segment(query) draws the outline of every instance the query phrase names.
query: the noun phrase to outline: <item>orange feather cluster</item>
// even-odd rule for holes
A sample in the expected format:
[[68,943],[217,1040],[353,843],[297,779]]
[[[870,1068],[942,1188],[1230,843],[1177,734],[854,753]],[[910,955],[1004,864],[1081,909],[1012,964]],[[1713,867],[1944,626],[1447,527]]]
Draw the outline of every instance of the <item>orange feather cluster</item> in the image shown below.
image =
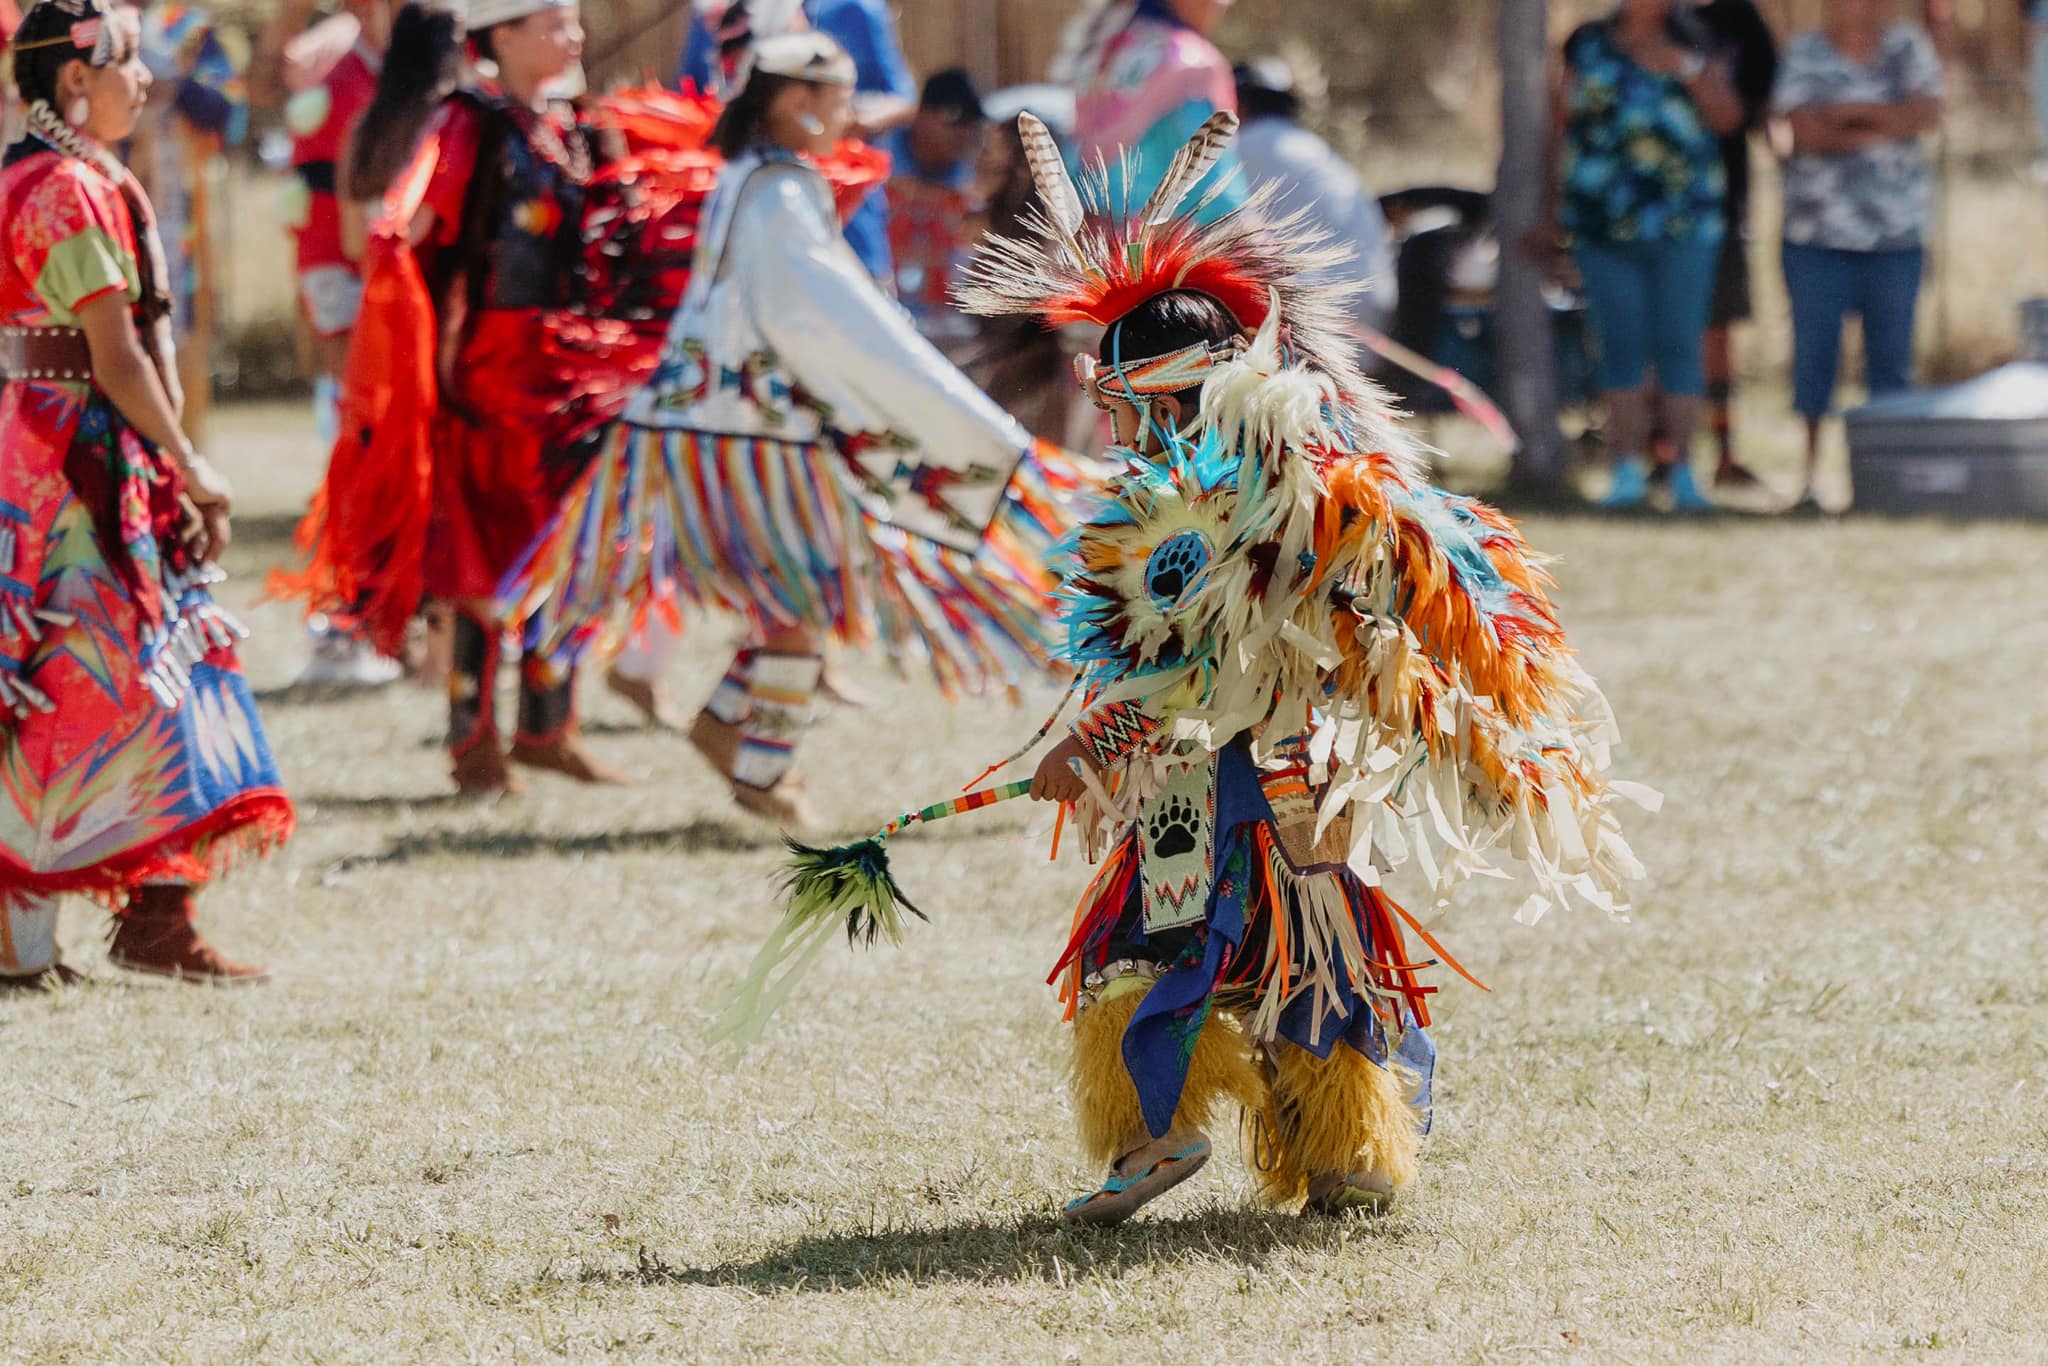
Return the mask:
[[1324,563],[1360,563],[1358,555],[1345,553],[1342,541],[1385,535],[1404,594],[1398,614],[1432,657],[1466,678],[1474,695],[1491,699],[1509,721],[1519,727],[1548,712],[1567,680],[1570,650],[1549,592],[1555,583],[1510,518],[1483,503],[1468,506],[1485,531],[1478,538],[1496,572],[1511,589],[1512,613],[1485,612],[1459,582],[1451,562],[1427,527],[1389,499],[1387,491],[1402,485],[1390,456],[1370,453],[1334,462],[1324,474],[1333,502],[1364,515],[1344,523],[1337,542],[1321,555]]

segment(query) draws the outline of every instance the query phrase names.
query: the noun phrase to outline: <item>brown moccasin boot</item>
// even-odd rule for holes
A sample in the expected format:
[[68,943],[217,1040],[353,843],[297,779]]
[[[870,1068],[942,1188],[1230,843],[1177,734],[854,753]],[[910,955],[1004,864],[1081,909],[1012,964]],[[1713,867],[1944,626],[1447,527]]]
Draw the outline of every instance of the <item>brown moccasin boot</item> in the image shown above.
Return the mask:
[[110,964],[129,971],[170,978],[194,985],[245,985],[268,980],[267,968],[236,963],[225,958],[198,934],[190,886],[158,886],[142,886],[131,893],[127,908],[118,915],[108,957]]
[[614,666],[605,676],[606,687],[614,694],[634,707],[648,723],[667,731],[676,731],[681,729],[669,708],[666,693],[657,682],[629,676]]
[[794,774],[787,774],[772,787],[762,788],[735,781],[731,786],[736,803],[744,809],[771,822],[786,831],[798,834],[816,832],[820,827],[820,822],[808,799],[806,783]]

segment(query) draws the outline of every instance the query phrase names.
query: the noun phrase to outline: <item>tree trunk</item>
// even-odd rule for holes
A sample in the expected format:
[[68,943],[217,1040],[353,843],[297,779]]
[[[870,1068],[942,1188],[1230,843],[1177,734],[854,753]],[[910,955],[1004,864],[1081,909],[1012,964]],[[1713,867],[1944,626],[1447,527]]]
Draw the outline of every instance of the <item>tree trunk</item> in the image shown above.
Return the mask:
[[1495,212],[1502,245],[1501,272],[1496,305],[1497,383],[1504,408],[1520,439],[1511,479],[1527,491],[1564,489],[1565,449],[1559,428],[1553,329],[1544,298],[1542,265],[1521,246],[1529,234],[1544,223],[1550,165],[1550,120],[1547,0],[1500,0],[1499,57],[1502,74],[1502,159],[1497,182]]

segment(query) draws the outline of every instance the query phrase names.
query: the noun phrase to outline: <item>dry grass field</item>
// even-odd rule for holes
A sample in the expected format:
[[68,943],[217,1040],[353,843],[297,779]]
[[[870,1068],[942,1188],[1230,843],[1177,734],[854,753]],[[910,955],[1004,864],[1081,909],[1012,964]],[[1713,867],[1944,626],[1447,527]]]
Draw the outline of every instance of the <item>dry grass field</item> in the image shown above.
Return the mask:
[[[32,1361],[880,1360],[1020,1361],[2040,1359],[2048,1336],[2048,919],[2043,913],[2048,531],[2037,526],[1727,520],[1688,524],[1539,517],[1531,534],[1559,554],[1568,621],[1623,718],[1625,771],[1667,793],[1665,813],[1637,820],[1637,848],[1653,872],[1632,925],[1576,914],[1517,928],[1512,889],[1481,885],[1442,930],[1492,994],[1445,981],[1438,1123],[1414,1198],[1387,1221],[1330,1226],[1252,1210],[1232,1142],[1208,1171],[1119,1232],[1068,1232],[1054,1212],[1096,1176],[1075,1159],[1061,1087],[1062,1038],[1046,976],[1085,871],[1069,852],[1052,865],[1039,813],[1004,807],[902,839],[897,867],[932,917],[899,952],[830,954],[767,1047],[736,1060],[705,1049],[706,998],[740,970],[772,918],[775,839],[734,811],[685,747],[593,694],[597,748],[641,781],[599,793],[541,780],[527,797],[479,809],[446,795],[436,700],[406,688],[340,700],[289,691],[304,646],[286,609],[256,607],[250,665],[304,820],[297,842],[210,896],[206,922],[223,945],[278,969],[268,988],[215,993],[129,980],[104,967],[96,918],[74,907],[66,941],[91,982],[56,994],[0,999],[0,1359]],[[1036,725],[1036,708],[945,707],[863,665],[882,706],[824,716],[806,750],[825,809],[850,832],[957,786]],[[252,597],[316,465],[294,416],[232,411],[217,445],[244,488],[237,600]],[[702,625],[673,685],[694,703],[727,645],[719,624]]]

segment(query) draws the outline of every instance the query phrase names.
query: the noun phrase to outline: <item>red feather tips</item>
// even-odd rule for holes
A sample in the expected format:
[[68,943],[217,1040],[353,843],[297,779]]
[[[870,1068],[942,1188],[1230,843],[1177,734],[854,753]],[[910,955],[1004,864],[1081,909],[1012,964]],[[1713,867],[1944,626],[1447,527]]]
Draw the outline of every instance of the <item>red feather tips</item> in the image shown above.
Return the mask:
[[1048,296],[1042,303],[1043,315],[1056,326],[1084,322],[1107,327],[1160,294],[1178,290],[1207,294],[1222,304],[1246,331],[1255,331],[1267,318],[1271,297],[1271,275],[1250,261],[1203,255],[1195,233],[1176,224],[1133,245],[1129,251],[1104,253],[1103,268],[1085,275],[1068,293]]
[[[1078,189],[1066,181],[1063,170],[1048,165],[1022,238],[985,238],[955,292],[965,311],[986,316],[1037,316],[1049,326],[1084,323],[1107,327],[1159,294],[1183,289],[1215,297],[1248,334],[1265,324],[1276,295],[1285,326],[1289,357],[1329,379],[1351,407],[1372,390],[1356,366],[1357,344],[1351,339],[1349,306],[1355,287],[1331,284],[1332,274],[1351,257],[1300,211],[1289,213],[1277,203],[1277,185],[1258,186],[1241,207],[1203,223],[1210,196],[1126,213],[1112,206],[1131,204],[1133,168],[1098,166]],[[1221,125],[1204,133],[1193,152],[1221,152],[1231,130]],[[1185,169],[1191,174],[1205,166],[1197,154]],[[1060,202],[1068,205],[1069,224],[1056,211]],[[1123,180],[1122,193],[1112,190],[1112,178]]]

